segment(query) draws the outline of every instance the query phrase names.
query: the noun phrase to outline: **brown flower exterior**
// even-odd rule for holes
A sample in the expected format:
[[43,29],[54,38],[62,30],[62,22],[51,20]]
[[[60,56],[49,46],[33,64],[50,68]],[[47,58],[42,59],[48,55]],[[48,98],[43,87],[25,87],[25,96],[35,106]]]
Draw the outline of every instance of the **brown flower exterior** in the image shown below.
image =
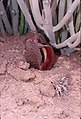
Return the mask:
[[31,64],[31,66],[40,70],[47,70],[51,69],[54,63],[54,52],[52,46],[48,45],[48,44],[43,35],[38,33],[32,32],[30,32],[27,36],[24,42],[25,46],[25,57],[27,62]]

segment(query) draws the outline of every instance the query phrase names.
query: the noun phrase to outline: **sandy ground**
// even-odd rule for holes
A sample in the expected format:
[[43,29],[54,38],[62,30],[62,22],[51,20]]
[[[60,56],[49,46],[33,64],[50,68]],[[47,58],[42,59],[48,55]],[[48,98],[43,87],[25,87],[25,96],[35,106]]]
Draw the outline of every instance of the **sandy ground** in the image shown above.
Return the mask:
[[68,57],[64,57],[60,56],[57,61],[56,63],[51,70],[45,71],[41,71],[33,68],[29,68],[30,64],[26,62],[24,56],[23,57],[24,51],[24,46],[22,43],[22,37],[21,40],[18,38],[14,38],[14,40],[12,36],[12,38],[7,38],[5,43],[0,43],[0,119],[81,119],[81,108],[80,110],[81,104],[81,100],[80,93],[81,95],[80,71],[81,59],[79,55],[79,51],[71,55],[73,56]]

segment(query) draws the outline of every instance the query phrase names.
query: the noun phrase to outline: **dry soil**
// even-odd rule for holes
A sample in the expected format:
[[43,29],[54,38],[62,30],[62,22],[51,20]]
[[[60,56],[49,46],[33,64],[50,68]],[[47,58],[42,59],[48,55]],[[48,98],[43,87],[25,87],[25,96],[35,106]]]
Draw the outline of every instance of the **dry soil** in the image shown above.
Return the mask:
[[81,86],[80,69],[81,61],[80,63],[81,57],[79,56],[79,52],[74,53],[69,57],[60,56],[57,61],[56,63],[51,70],[46,71],[42,71],[32,68],[30,68],[30,64],[26,62],[25,58],[24,57],[24,52],[23,37],[19,38],[20,37],[13,38],[15,37],[6,37],[6,42],[4,43],[0,43],[0,119],[81,119],[81,111],[80,106],[81,108],[81,96],[80,98],[81,92]]

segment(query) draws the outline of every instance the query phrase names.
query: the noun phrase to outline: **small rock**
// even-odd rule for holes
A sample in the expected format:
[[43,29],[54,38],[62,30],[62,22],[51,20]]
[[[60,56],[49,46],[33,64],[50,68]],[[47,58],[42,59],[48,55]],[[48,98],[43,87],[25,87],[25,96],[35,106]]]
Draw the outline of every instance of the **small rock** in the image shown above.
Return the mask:
[[30,64],[26,62],[22,61],[20,61],[19,64],[19,68],[24,70],[28,70],[30,66]]
[[9,69],[8,72],[9,74],[17,80],[20,80],[25,82],[29,80],[33,80],[36,76],[35,75],[32,71],[28,70],[26,71],[19,68],[14,68],[16,69],[11,69],[13,70]]
[[40,86],[40,91],[42,95],[49,97],[53,97],[55,95],[55,91],[51,82],[46,80],[46,81],[43,82]]

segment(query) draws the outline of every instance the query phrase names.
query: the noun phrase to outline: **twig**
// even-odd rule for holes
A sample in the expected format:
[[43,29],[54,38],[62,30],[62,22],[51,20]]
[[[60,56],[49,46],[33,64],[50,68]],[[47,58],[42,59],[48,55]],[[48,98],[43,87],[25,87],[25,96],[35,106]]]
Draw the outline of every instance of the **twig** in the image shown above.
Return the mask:
[[59,23],[60,22],[64,16],[65,10],[65,8],[66,0],[61,0],[63,1],[60,0],[59,6],[58,19]]
[[[69,31],[71,36],[75,34],[73,21],[73,14],[69,21],[69,25],[68,23],[69,27]],[[72,0],[67,0],[67,8],[68,10],[71,5],[72,3]]]
[[73,35],[69,38],[63,42],[59,44],[51,44],[52,46],[58,49],[65,47],[69,44],[67,43],[72,43],[73,42],[77,39],[78,35],[80,32],[81,31],[77,32],[77,33]]
[[[43,27],[43,26],[45,23],[45,21],[43,17],[41,16],[39,8],[38,0],[33,1],[35,0],[33,0],[28,1],[30,2],[30,5],[33,16],[37,26],[41,29],[43,30],[47,37],[49,37],[49,35],[47,31],[48,30]],[[35,5],[33,4],[36,3]]]
[[54,42],[55,44],[55,34],[53,32],[52,17],[51,11],[50,4],[49,0],[43,0],[43,4],[45,16],[45,20],[46,24],[44,24],[44,28],[46,29],[49,35],[50,43],[50,44]]
[[75,0],[72,4],[70,8],[67,12],[65,16],[63,18],[57,25],[53,27],[53,32],[57,31],[62,28],[65,23],[70,19],[73,13],[79,4],[80,2],[80,0]]
[[81,17],[81,9],[80,4],[77,9],[77,14],[75,23],[75,27],[76,33],[78,31],[80,27]]
[[36,31],[36,29],[33,23],[30,15],[27,7],[24,1],[25,0],[17,0],[17,2],[21,9],[29,25],[32,31]]
[[50,4],[49,0],[43,0],[43,4],[44,10],[42,11],[43,15],[42,13],[43,16],[41,16],[39,8],[39,5],[38,0],[30,0],[30,4],[33,16],[37,26],[41,29],[43,30],[46,35],[50,40],[51,44],[53,41],[55,44],[55,36],[53,32],[52,18]]
[[52,16],[53,16],[57,6],[57,0],[53,0],[52,7],[51,8],[51,12]]
[[79,31],[77,39],[73,44],[68,42],[69,43],[67,43],[69,48],[74,48],[78,46],[80,44],[81,40],[80,37],[81,39],[80,33]]
[[38,0],[29,0],[31,9],[32,11],[32,13],[36,23],[38,26],[44,24],[45,21],[43,19],[40,13],[39,7],[39,3]]

